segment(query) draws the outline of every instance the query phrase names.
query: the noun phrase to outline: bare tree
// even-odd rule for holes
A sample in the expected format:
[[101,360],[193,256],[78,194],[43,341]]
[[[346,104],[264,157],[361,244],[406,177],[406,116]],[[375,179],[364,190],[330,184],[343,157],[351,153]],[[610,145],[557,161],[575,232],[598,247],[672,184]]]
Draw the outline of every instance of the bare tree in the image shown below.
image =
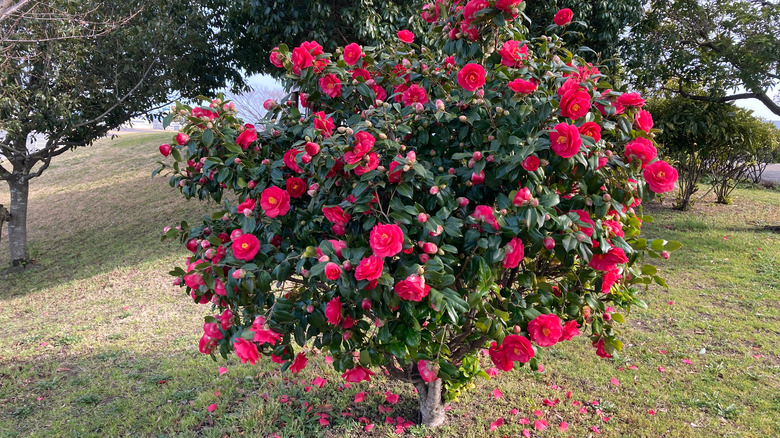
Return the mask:
[[262,106],[266,100],[271,99],[278,103],[288,94],[282,89],[281,85],[277,87],[270,87],[262,85],[258,85],[252,87],[249,91],[241,93],[225,93],[225,98],[234,102],[238,110],[239,114],[245,121],[252,122],[257,121],[263,118],[268,111]]

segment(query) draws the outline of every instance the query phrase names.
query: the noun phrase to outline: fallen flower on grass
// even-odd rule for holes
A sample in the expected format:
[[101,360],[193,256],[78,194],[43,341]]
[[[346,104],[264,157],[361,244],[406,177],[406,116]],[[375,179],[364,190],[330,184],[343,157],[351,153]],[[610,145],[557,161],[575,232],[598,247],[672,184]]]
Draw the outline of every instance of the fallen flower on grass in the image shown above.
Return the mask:
[[497,399],[498,399],[504,396],[503,395],[502,391],[499,390],[501,389],[495,388],[492,393],[493,396]]
[[653,409],[649,409],[648,412],[649,415],[654,415],[652,416],[656,415],[656,411]]
[[664,367],[660,366],[658,368],[659,372],[664,373],[666,372],[666,369]]
[[525,425],[530,423],[530,420],[527,418],[522,418],[518,420],[518,423],[521,424]]
[[319,376],[312,381],[312,383],[313,385],[318,387],[321,388],[324,386],[327,381],[327,380]]
[[355,394],[354,401],[356,403],[362,402],[364,401],[366,397],[366,393],[363,391],[362,391]]
[[392,393],[388,391],[388,392],[385,393],[386,397],[385,401],[388,403],[392,404],[396,404],[397,403],[399,399],[399,395],[397,394]]
[[594,433],[598,434],[602,433],[601,432],[597,426],[592,426],[592,428],[591,428]]
[[504,419],[501,417],[491,423],[490,427],[490,431],[493,431],[500,427],[504,425]]
[[693,364],[693,362],[688,359],[684,359],[683,358],[682,363],[689,364]]
[[219,367],[218,371],[220,376],[223,375],[228,372],[228,369],[224,367]]
[[215,403],[210,405],[209,405],[207,409],[210,413],[214,412],[217,408],[217,404]]
[[559,430],[563,432],[568,430],[568,423],[564,422],[561,422],[559,426]]
[[511,416],[512,415],[517,415],[519,412],[519,410],[515,408],[510,411]]
[[531,436],[530,430],[528,429],[523,429],[522,434],[525,438],[530,438]]
[[537,430],[541,431],[548,427],[549,426],[546,420],[538,420],[534,422],[534,428]]
[[616,378],[614,376],[610,381],[612,385],[619,386],[620,384],[619,380]]

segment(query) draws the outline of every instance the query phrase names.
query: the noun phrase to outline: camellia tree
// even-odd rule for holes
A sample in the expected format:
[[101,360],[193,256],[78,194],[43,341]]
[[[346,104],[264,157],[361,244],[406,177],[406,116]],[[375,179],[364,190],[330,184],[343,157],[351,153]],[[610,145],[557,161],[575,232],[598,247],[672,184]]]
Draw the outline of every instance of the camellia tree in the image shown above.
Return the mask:
[[[435,426],[445,422],[444,404],[484,372],[477,353],[485,347],[495,367],[506,372],[527,363],[536,370],[543,348],[586,335],[598,355],[609,359],[623,348],[618,336],[624,310],[645,306],[640,293],[653,282],[666,286],[646,257],[666,258],[680,243],[640,238],[642,201],[674,188],[678,172],[656,156],[651,118],[639,94],[612,92],[606,76],[561,45],[558,35],[530,38],[518,17],[526,4],[516,1],[471,0],[462,7],[444,1],[424,7],[441,50],[454,55],[442,59],[416,43],[412,32],[402,31],[381,50],[351,44],[327,54],[314,40],[291,49],[280,44],[270,61],[286,72],[310,112],[302,116],[296,101],[266,102],[272,112],[257,126],[237,120],[232,104],[218,98],[201,107],[177,105],[167,119],[186,123],[172,145],[161,145],[161,153],[176,160],[156,171],[171,172],[170,183],[188,198],[214,199],[222,204],[200,226],[168,228],[164,237],[179,238],[194,255],[172,273],[194,301],[211,306],[199,347],[203,354],[235,355],[254,365],[262,355],[295,373],[305,368],[311,349],[328,350],[334,366],[348,382],[370,381],[376,370],[416,385],[423,424]],[[562,10],[554,20],[562,30],[577,12]]]

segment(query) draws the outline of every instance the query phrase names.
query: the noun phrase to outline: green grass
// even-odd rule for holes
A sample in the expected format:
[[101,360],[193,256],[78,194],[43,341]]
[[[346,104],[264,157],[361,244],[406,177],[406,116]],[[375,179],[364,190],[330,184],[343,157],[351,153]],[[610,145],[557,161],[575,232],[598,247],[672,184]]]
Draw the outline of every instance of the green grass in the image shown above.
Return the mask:
[[[171,136],[138,134],[64,154],[31,186],[30,241],[38,266],[19,275],[0,278],[0,437],[227,436],[336,437],[395,436],[394,427],[383,424],[387,416],[416,420],[416,397],[411,388],[376,376],[373,382],[349,386],[314,352],[306,370],[299,375],[278,372],[269,360],[256,366],[242,365],[234,358],[216,363],[196,351],[206,307],[192,304],[166,273],[187,256],[179,245],[159,242],[161,229],[182,219],[195,220],[208,211],[208,206],[184,200],[161,178],[148,177],[158,157],[156,147]],[[768,437],[780,434],[780,193],[768,190],[737,190],[732,205],[724,206],[702,201],[686,214],[655,205],[647,209],[656,222],[645,226],[647,236],[679,240],[686,246],[658,266],[673,287],[668,291],[653,287],[645,294],[650,309],[634,311],[624,329],[625,351],[615,360],[598,359],[584,337],[544,350],[542,374],[523,369],[477,382],[474,388],[451,405],[448,425],[433,432],[417,426],[406,430],[407,436],[516,437],[527,427],[536,436],[596,436],[591,427],[598,426],[601,436]],[[402,395],[390,414],[377,412],[388,390]],[[551,426],[540,433],[533,430],[536,409]],[[364,416],[377,426],[366,433],[357,419]],[[330,426],[322,428],[315,413],[328,413]],[[311,382],[317,375],[328,379],[323,388],[312,387]],[[490,433],[490,424],[501,416],[506,424]],[[362,404],[352,401],[359,390],[369,394]],[[0,266],[8,263],[6,246],[0,252]],[[1,187],[0,203],[8,203],[7,188]],[[557,431],[561,420],[570,424],[567,433]],[[490,393],[499,387],[505,396],[496,400]],[[530,425],[517,424],[520,418],[530,418]],[[206,408],[214,402],[218,408],[211,414]],[[226,375],[218,375],[220,365],[228,368]]]

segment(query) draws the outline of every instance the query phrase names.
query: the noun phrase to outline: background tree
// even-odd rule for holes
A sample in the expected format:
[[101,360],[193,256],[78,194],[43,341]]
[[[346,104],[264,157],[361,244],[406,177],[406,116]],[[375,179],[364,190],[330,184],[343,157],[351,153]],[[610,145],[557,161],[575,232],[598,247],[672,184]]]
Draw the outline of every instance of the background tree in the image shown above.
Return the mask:
[[[11,195],[10,216],[8,232],[12,266],[22,266],[28,261],[26,221],[29,182],[46,170],[53,158],[75,147],[87,145],[128,120],[169,102],[173,96],[192,97],[224,86],[229,81],[240,86],[243,82],[240,74],[233,66],[230,53],[215,43],[216,29],[206,11],[204,2],[178,1],[85,2],[56,0],[47,2],[27,1],[18,7],[8,9],[0,22],[0,51],[4,56],[0,69],[0,129],[5,133],[0,143],[0,152],[6,159],[0,166],[0,179],[8,183]],[[27,146],[31,133],[45,139],[45,144],[37,149]]]
[[780,105],[767,94],[780,82],[780,5],[777,1],[732,0],[653,0],[640,23],[633,28],[623,47],[630,73],[637,84],[650,90],[672,92],[693,100],[722,103],[743,99],[756,98],[774,113],[780,115]]
[[266,115],[268,111],[264,106],[266,100],[271,99],[277,102],[281,101],[288,94],[280,87],[272,87],[261,85],[254,85],[248,90],[236,92],[226,92],[224,97],[236,105],[239,116],[248,121],[256,121],[260,120]]

